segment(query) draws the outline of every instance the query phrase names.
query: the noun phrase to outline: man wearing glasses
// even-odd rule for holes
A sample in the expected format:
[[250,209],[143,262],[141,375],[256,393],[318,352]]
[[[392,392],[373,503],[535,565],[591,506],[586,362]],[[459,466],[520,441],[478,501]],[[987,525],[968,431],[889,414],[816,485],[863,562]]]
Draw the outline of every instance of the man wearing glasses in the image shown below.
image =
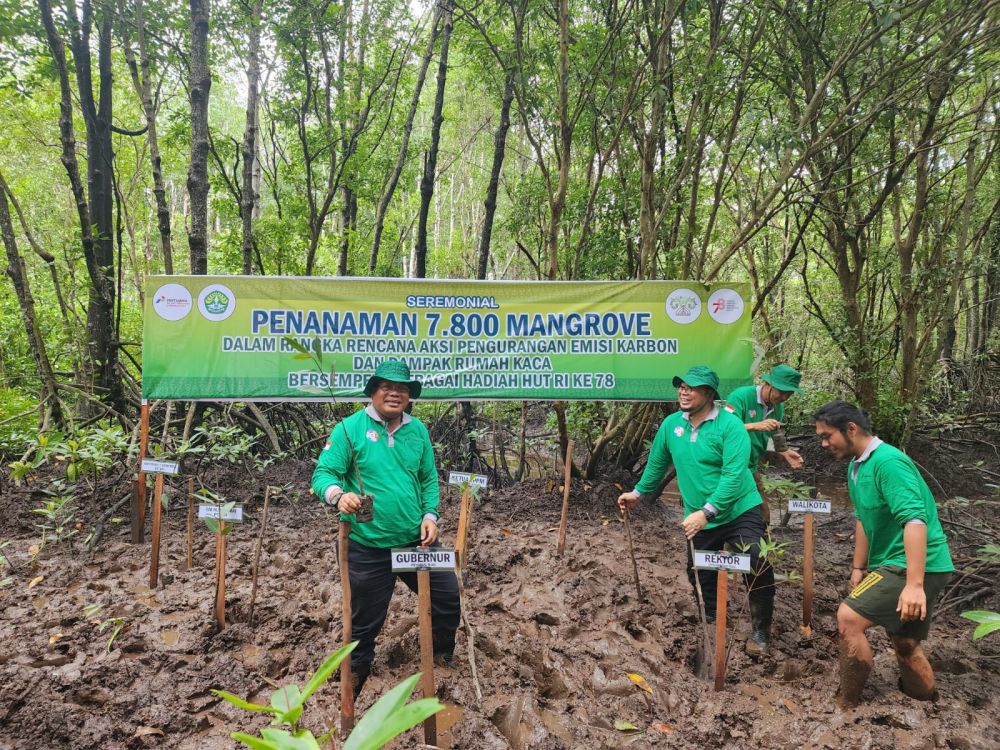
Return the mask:
[[[774,601],[774,569],[759,557],[759,543],[766,533],[759,507],[762,501],[749,467],[751,448],[749,435],[742,421],[732,413],[717,406],[719,379],[715,372],[704,366],[695,366],[673,380],[681,410],[665,418],[655,437],[644,472],[634,490],[620,494],[618,502],[622,510],[635,505],[641,495],[653,492],[671,464],[675,467],[686,516],[680,524],[696,550],[720,551],[727,543],[736,551],[749,551],[752,572],[744,575],[749,591],[752,631],[746,646],[748,653],[761,654],[768,649]],[[713,571],[698,571],[707,619],[715,620],[716,575]],[[695,574],[688,545],[688,576],[694,586]]]
[[[352,603],[352,635],[360,644],[351,654],[356,696],[371,673],[376,639],[384,623],[397,578],[391,568],[390,550],[395,547],[429,546],[437,543],[439,490],[432,445],[426,427],[407,412],[411,400],[420,396],[421,383],[411,378],[408,365],[395,359],[382,362],[363,390],[372,403],[337,424],[321,453],[311,483],[316,496],[339,511],[342,519],[351,522],[348,553]],[[430,577],[435,661],[444,666],[453,666],[454,637],[461,618],[457,579],[452,571],[432,571]],[[373,497],[373,517],[367,521],[355,515],[362,507],[361,490]],[[417,591],[416,573],[397,574],[412,591]]]

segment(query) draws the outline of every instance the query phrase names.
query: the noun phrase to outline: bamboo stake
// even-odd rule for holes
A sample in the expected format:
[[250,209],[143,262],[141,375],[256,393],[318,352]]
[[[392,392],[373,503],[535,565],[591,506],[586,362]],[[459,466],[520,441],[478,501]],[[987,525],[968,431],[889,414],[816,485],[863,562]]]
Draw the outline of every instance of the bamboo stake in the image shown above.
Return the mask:
[[559,539],[557,549],[557,557],[561,557],[564,553],[565,549],[567,532],[570,485],[573,445],[573,440],[568,440],[567,447],[564,463],[564,490],[561,517],[559,531]]
[[640,582],[630,526],[629,511],[625,508],[623,516],[627,542],[632,565],[633,572],[637,595],[638,600],[642,602],[643,598]]
[[142,499],[140,494],[138,476],[132,481],[131,524],[131,543],[142,543],[144,538]]
[[215,612],[216,622],[219,632],[225,628],[225,583],[226,561],[226,547],[225,522],[220,518],[218,522],[218,533],[216,538],[217,552],[217,566]]
[[717,576],[716,628],[715,637],[715,671],[714,690],[717,692],[722,690],[725,682],[726,662],[726,628],[728,593],[728,571],[719,570]]
[[803,579],[803,622],[800,633],[809,638],[812,634],[811,624],[813,589],[813,560],[814,554],[813,513],[806,513],[804,519],[804,556]]
[[[351,526],[348,521],[340,520],[338,548],[342,595],[342,621],[343,645],[348,645],[352,638],[352,604],[348,562],[349,535]],[[353,678],[350,655],[342,661],[340,669],[341,687],[341,723],[340,730],[345,739],[353,728],[355,719]]]
[[[436,694],[434,682],[433,642],[432,633],[430,578],[430,572],[426,570],[417,570],[418,590],[418,605],[419,637],[421,653],[421,677],[420,682],[423,698],[433,698]],[[436,718],[433,714],[424,721],[424,742],[429,745],[436,745],[437,734],[436,727]]]
[[466,551],[469,517],[471,512],[470,491],[467,486],[463,491],[460,503],[460,512],[457,532],[456,537],[456,554],[458,566],[464,569],[466,560]]
[[252,587],[249,608],[249,626],[253,628],[254,610],[255,602],[258,585],[258,576],[260,559],[263,541],[265,535],[267,524],[269,503],[271,490],[271,486],[266,486],[262,514],[261,527],[256,546],[253,565],[252,580]]
[[186,570],[193,569],[193,538],[195,514],[194,479],[190,477],[188,479],[188,491],[186,557]]
[[140,440],[138,462],[139,460],[139,470],[137,479],[139,490],[139,526],[144,528],[146,501],[146,492],[145,475],[142,471],[142,462],[145,458],[147,454],[149,430],[149,405],[147,400],[143,398],[140,408]]
[[698,602],[698,609],[700,621],[702,626],[703,638],[701,649],[703,656],[699,677],[706,677],[709,671],[705,663],[711,658],[710,638],[706,614],[706,604],[700,582],[699,571],[694,568],[695,552],[693,541],[689,539],[688,544]]
[[155,480],[152,507],[152,521],[151,540],[152,544],[149,583],[150,590],[158,587],[158,573],[161,531],[161,522],[163,479],[163,474],[157,474]]

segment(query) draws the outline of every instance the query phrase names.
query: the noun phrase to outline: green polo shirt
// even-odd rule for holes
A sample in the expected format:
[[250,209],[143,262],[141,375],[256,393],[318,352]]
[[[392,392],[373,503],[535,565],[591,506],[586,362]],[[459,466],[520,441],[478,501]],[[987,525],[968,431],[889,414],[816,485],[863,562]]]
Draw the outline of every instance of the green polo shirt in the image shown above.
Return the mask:
[[676,466],[678,484],[686,512],[691,513],[701,509],[709,502],[719,513],[705,528],[712,528],[729,522],[762,502],[749,468],[750,441],[743,423],[729,411],[716,408],[694,431],[685,413],[679,411],[667,417],[657,431],[643,475],[635,488],[639,493],[648,494],[654,492],[670,465]]
[[856,517],[860,522],[868,540],[868,567],[896,566],[907,567],[902,533],[906,523],[915,520],[923,521],[927,527],[926,573],[949,572],[954,570],[945,534],[939,519],[934,498],[913,462],[904,452],[880,440],[870,452],[851,462],[848,468],[848,486]]
[[364,545],[379,548],[388,548],[409,545],[419,540],[421,524],[425,513],[438,513],[439,489],[432,445],[426,428],[420,421],[405,414],[401,425],[390,435],[384,423],[371,408],[357,412],[343,420],[333,429],[329,440],[320,454],[312,479],[312,489],[322,501],[328,488],[335,485],[347,492],[361,493],[357,477],[359,471],[365,491],[374,497],[374,519],[364,524],[354,523],[354,514],[341,514],[342,519],[352,522],[350,537]]
[[[735,389],[727,398],[727,409],[731,406],[732,413],[744,423],[759,422],[769,417],[784,422],[784,403],[771,406],[764,404],[760,394],[760,386],[746,386]],[[772,431],[755,431],[748,433],[751,444],[751,450],[749,464],[751,471],[757,472],[760,458],[766,451]]]

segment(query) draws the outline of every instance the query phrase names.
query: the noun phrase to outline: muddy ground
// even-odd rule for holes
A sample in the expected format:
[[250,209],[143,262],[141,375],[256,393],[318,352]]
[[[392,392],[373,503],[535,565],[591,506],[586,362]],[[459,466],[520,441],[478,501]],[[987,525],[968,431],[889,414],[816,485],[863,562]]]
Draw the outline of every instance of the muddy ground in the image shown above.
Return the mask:
[[[725,690],[717,693],[694,673],[701,630],[683,567],[685,541],[677,526],[681,513],[674,493],[635,510],[633,528],[644,600],[636,596],[613,484],[573,482],[567,554],[556,559],[559,481],[535,480],[489,493],[476,508],[466,586],[466,614],[475,631],[475,657],[483,700],[476,700],[464,631],[459,634],[457,667],[436,672],[439,697],[452,707],[439,719],[439,746],[473,750],[650,747],[697,748],[999,748],[1000,637],[972,643],[970,625],[955,606],[936,622],[928,647],[939,679],[939,701],[920,703],[899,693],[894,658],[884,634],[875,634],[876,664],[861,708],[841,714],[832,707],[837,665],[835,611],[849,577],[852,517],[840,494],[831,517],[818,517],[814,635],[800,636],[801,584],[780,583],[773,650],[755,662],[741,652],[747,624],[742,586],[731,586],[731,618],[736,625]],[[234,709],[208,692],[219,687],[264,702],[275,685],[306,681],[311,670],[339,644],[340,600],[333,516],[306,495],[312,463],[292,461],[269,469],[262,478],[240,470],[212,472],[198,480],[245,505],[248,519],[229,536],[227,629],[216,633],[212,620],[214,536],[201,524],[195,530],[193,570],[183,569],[186,523],[177,492],[166,517],[160,567],[166,585],[149,589],[150,543],[130,544],[127,519],[108,522],[101,541],[88,557],[79,535],[73,546],[50,542],[31,560],[38,539],[36,506],[42,495],[4,483],[0,500],[0,539],[12,564],[0,576],[13,578],[0,594],[0,750],[160,747],[209,750],[238,747],[228,736],[234,729],[255,732],[266,720]],[[359,701],[359,714],[390,686],[419,668],[416,597],[399,584],[379,647],[375,671]],[[264,482],[290,487],[271,507],[253,629],[246,622]],[[332,682],[320,690],[306,713],[306,724],[319,733],[340,715],[337,690]],[[800,567],[801,518],[795,519],[774,535],[788,546],[781,573]],[[128,491],[125,483],[100,488],[97,501],[81,500],[78,518],[91,520]],[[453,491],[443,491],[444,541],[453,541],[459,506]],[[423,734],[413,730],[393,747],[420,747]],[[961,510],[958,523],[976,527],[974,504]],[[984,540],[953,537],[967,555]],[[645,676],[651,695],[630,682],[626,673]],[[616,721],[628,721],[642,732],[631,734],[613,728]],[[996,593],[976,605],[1000,608]]]

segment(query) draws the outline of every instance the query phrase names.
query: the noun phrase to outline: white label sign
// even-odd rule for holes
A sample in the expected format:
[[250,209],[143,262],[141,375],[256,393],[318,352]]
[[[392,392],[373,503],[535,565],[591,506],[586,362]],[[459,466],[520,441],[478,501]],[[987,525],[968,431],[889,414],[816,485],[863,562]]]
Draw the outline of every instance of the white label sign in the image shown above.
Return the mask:
[[447,548],[437,547],[439,548],[395,548],[391,550],[392,572],[410,572],[420,570],[454,570],[456,562],[455,550]]
[[751,571],[751,556],[721,551],[695,551],[694,555],[694,567],[700,569],[729,570],[747,572]]
[[143,459],[141,463],[141,471],[144,473],[158,473],[174,475],[179,474],[179,462],[175,461],[171,461],[150,459]]
[[449,473],[449,485],[461,485],[465,483],[485,489],[488,489],[488,477],[485,475],[479,475],[463,472],[455,472],[453,471]]
[[821,513],[830,514],[832,509],[832,502],[813,499],[790,499],[788,505],[789,512],[813,513]]
[[223,513],[223,506],[214,505],[198,505],[198,519],[220,519],[220,513],[222,521],[243,522],[243,507],[237,504]]

